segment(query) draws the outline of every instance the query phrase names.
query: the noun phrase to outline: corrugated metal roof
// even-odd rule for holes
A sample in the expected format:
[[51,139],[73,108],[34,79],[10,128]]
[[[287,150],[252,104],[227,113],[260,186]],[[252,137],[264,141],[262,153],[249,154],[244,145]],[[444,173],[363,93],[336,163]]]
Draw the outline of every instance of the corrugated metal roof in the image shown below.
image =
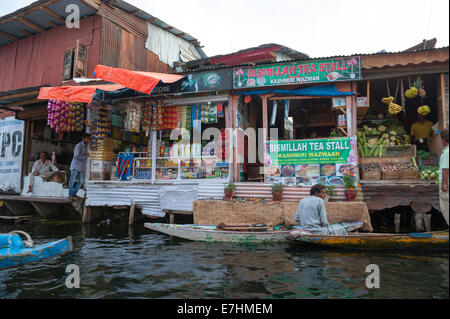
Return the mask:
[[[438,48],[431,48],[419,50],[409,51],[386,52],[368,53],[362,54],[340,55],[320,57],[316,57],[298,60],[288,61],[291,63],[306,61],[319,60],[328,59],[343,58],[355,56],[365,57],[366,56],[378,56],[398,54],[412,54],[416,53],[425,52],[436,51],[449,48],[449,46],[446,46]],[[181,72],[175,72],[176,74],[180,74],[193,73],[211,70],[214,70],[230,68],[243,67],[267,65],[277,63],[275,62],[261,62],[256,63],[251,63],[239,64],[230,66],[220,65],[207,65],[201,66],[195,69]]]
[[66,12],[66,7],[70,4],[76,4],[80,9],[80,17],[82,18],[91,15],[95,14],[95,11],[94,11],[81,2],[77,0],[62,0],[60,1],[48,6],[48,10],[49,9],[65,19],[71,12]]
[[30,33],[34,34],[38,33],[35,30],[15,20],[14,20],[4,24],[0,24],[0,30],[7,33],[19,38],[22,38],[26,36],[20,31],[24,30]]
[[430,48],[417,50],[409,51],[404,51],[406,50],[400,51],[392,51],[390,52],[382,51],[374,53],[358,53],[347,55],[339,55],[320,57],[315,57],[305,60],[312,60],[327,59],[343,57],[359,56],[363,57],[364,56],[376,56],[396,54],[408,54],[427,51],[432,51],[439,50],[447,48],[449,48],[449,46],[443,46],[445,47],[435,48]]
[[[21,17],[38,26],[46,30],[53,28],[49,21],[53,21],[58,25],[63,25],[63,23],[51,15],[44,11],[37,8],[46,4],[49,0],[40,0],[42,1],[37,1],[28,6],[22,8],[0,18],[0,30],[19,39],[28,36],[21,31],[24,30],[33,35],[39,32],[15,19]],[[80,17],[81,19],[87,16],[95,14],[96,12],[78,0],[61,0],[46,7],[52,11],[63,19],[64,19],[72,12],[66,12],[66,7],[70,4],[76,4],[80,9]],[[0,46],[13,42],[12,40],[7,38],[4,36],[0,36]],[[28,10],[35,9],[33,12],[25,14]],[[12,20],[5,23],[1,22],[12,19]]]
[[63,25],[63,23],[59,21],[55,18],[40,10],[38,10],[24,17],[28,20],[38,25],[42,26],[46,29],[49,29],[53,27],[53,26],[49,24],[49,21],[53,21],[55,23],[59,25]]

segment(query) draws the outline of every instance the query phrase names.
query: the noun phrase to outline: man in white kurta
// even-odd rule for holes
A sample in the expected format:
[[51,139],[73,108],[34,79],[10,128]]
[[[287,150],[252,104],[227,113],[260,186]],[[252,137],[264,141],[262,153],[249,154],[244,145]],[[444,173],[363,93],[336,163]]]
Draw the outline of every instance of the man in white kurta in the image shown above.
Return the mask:
[[33,165],[32,171],[29,176],[30,176],[30,184],[28,189],[28,193],[32,192],[33,191],[35,176],[40,176],[43,180],[48,181],[53,175],[59,171],[59,170],[51,161],[47,159],[47,155],[45,152],[41,152],[40,155],[40,159],[36,161]]

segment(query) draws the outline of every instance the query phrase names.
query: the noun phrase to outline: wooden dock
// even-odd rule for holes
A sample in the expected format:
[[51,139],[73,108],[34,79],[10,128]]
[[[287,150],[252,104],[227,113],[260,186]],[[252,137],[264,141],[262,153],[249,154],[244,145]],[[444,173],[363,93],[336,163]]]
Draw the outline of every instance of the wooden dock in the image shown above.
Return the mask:
[[0,201],[3,201],[5,206],[9,209],[14,216],[34,215],[37,214],[40,218],[50,219],[59,217],[62,205],[65,212],[68,208],[67,212],[81,216],[83,212],[84,202],[83,200],[73,201],[69,198],[53,197],[39,197],[31,196],[9,195],[0,194]]

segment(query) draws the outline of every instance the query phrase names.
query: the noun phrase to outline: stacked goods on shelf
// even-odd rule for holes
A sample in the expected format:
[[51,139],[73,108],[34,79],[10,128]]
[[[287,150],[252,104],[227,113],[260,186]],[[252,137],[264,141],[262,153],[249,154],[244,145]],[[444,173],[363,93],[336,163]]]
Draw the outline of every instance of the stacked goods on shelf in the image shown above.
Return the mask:
[[106,137],[100,142],[99,142],[95,148],[91,150],[91,160],[107,161],[111,162],[114,161],[115,156],[114,154],[113,139],[109,138],[110,137]]
[[152,124],[153,114],[153,103],[150,101],[146,101],[145,103],[144,101],[143,107],[142,124],[144,131],[146,131],[150,128]]
[[[404,154],[413,153],[410,136],[406,132],[401,124],[396,121],[388,120],[386,121],[366,121],[365,124],[358,128],[358,144],[361,157],[392,157],[399,153],[403,156]],[[381,122],[384,124],[377,124],[374,122]]]
[[163,101],[159,100],[157,102],[152,104],[152,117],[153,131],[159,131],[163,129],[164,121],[163,122],[164,108]]
[[111,138],[105,137],[101,143],[102,144],[97,144],[96,148],[90,152],[91,166],[91,180],[109,180],[111,173],[113,164],[115,157],[113,150],[113,141]]
[[125,123],[125,130],[129,132],[138,133],[140,132],[140,130],[142,115],[141,105],[135,102],[131,101],[127,103],[127,115]]
[[181,120],[180,109],[179,107],[165,107],[163,117],[163,127],[161,127],[165,130],[171,130],[175,129],[179,127],[179,121]]
[[111,136],[111,121],[109,120],[108,111],[105,105],[102,104],[96,115],[97,120],[94,121],[92,130],[91,131],[91,146],[94,151],[98,146],[102,145],[106,137]]
[[188,106],[182,106],[181,109],[181,127],[184,128],[188,131],[190,131],[192,127],[192,107]]
[[83,132],[85,125],[85,108],[84,104],[78,103],[72,103],[56,100],[49,100],[47,108],[48,112],[47,125],[49,126],[57,132]]

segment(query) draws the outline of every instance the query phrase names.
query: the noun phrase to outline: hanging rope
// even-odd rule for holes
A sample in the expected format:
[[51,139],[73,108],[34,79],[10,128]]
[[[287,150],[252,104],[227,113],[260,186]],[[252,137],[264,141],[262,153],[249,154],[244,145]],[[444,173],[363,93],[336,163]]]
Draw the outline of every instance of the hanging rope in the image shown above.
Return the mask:
[[15,234],[22,235],[27,238],[23,242],[25,247],[32,248],[34,244],[32,239],[30,235],[27,233],[23,231],[13,231],[9,233],[11,234]]
[[397,99],[398,92],[399,90],[400,80],[398,80],[397,83],[395,95],[394,98],[396,102]]

